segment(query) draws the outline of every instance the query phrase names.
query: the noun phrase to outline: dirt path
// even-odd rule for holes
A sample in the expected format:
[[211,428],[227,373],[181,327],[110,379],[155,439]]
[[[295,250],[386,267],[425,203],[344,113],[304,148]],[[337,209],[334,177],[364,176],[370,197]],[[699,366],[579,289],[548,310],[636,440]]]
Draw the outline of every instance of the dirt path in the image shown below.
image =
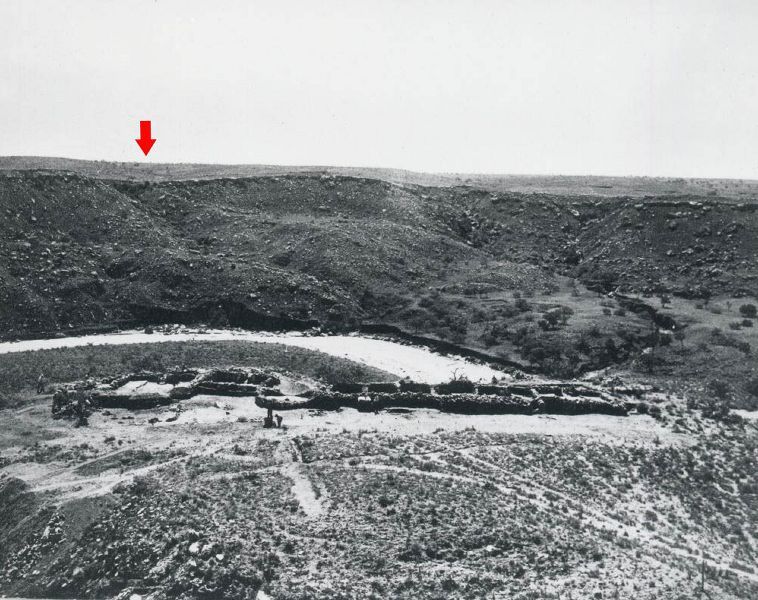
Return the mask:
[[279,471],[294,482],[290,491],[297,500],[307,517],[313,519],[319,517],[325,509],[320,496],[316,494],[311,480],[308,475],[307,467],[303,462],[302,454],[298,446],[290,439],[288,445],[280,450],[284,463]]
[[281,469],[281,473],[291,479],[293,483],[291,490],[307,517],[313,519],[318,518],[325,509],[321,500],[316,494],[312,484],[306,472],[304,464],[300,462],[291,462],[284,465]]

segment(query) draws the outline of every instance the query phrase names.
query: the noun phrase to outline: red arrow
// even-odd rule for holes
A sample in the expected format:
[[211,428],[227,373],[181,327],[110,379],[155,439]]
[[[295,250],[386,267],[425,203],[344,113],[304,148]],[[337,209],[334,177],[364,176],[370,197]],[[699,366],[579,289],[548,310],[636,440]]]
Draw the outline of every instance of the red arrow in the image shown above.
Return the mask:
[[140,122],[140,138],[135,140],[146,156],[147,156],[157,139],[151,138],[151,120],[144,120]]

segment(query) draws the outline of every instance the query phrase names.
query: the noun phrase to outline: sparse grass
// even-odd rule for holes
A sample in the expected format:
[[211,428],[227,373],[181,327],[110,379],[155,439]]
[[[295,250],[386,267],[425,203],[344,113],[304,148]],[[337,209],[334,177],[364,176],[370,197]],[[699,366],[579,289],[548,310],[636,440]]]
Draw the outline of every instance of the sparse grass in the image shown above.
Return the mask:
[[[223,447],[171,463],[119,487],[105,511],[92,518],[78,515],[76,527],[52,513],[35,520],[28,539],[36,540],[47,526],[63,527],[59,553],[7,556],[0,566],[16,586],[0,589],[29,590],[21,575],[36,570],[53,592],[65,580],[67,592],[82,595],[84,583],[101,596],[123,587],[122,574],[140,585],[153,586],[171,596],[180,590],[188,596],[198,595],[199,587],[233,599],[262,584],[273,597],[370,597],[380,589],[383,596],[403,599],[482,598],[494,592],[513,599],[546,585],[539,597],[593,597],[607,581],[617,581],[623,597],[672,600],[693,590],[699,579],[688,577],[687,561],[664,550],[668,544],[692,555],[693,573],[698,572],[697,547],[708,547],[710,555],[747,571],[756,565],[749,542],[758,518],[750,498],[756,484],[755,431],[715,424],[690,442],[673,445],[670,439],[655,444],[590,437],[496,434],[469,428],[414,435],[393,435],[382,429],[317,429],[294,438],[323,511],[318,519],[307,519],[291,491],[291,479],[277,470],[291,463],[289,441],[234,423],[231,430],[204,433],[205,445],[233,430]],[[166,460],[170,454],[144,446],[90,463],[82,472],[88,476],[118,467],[126,456],[129,469]],[[717,597],[733,600],[750,598],[755,589],[744,580],[709,573],[708,583]],[[690,426],[695,417],[682,405],[669,401],[662,412]],[[96,458],[97,452],[86,443],[70,449],[74,461]],[[83,580],[71,577],[75,565],[92,564]],[[57,447],[45,460],[67,461],[64,447]],[[653,534],[664,546],[651,546],[637,537]]]
[[216,367],[232,365],[260,367],[328,380],[349,377],[365,381],[394,381],[397,377],[377,369],[344,359],[305,349],[275,345],[233,341],[229,342],[164,342],[153,344],[110,346],[106,348],[82,347],[35,351],[0,355],[0,393],[10,393],[33,387],[40,373],[44,373],[51,384],[70,381],[87,377],[111,376],[118,373],[138,370],[144,367],[145,357],[151,357],[166,369],[176,365],[188,367]]

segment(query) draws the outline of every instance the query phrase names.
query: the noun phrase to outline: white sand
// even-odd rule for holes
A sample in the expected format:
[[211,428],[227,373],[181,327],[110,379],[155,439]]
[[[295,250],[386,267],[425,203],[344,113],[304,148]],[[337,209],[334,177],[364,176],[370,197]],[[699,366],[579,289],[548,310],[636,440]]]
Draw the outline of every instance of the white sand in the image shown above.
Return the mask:
[[118,394],[130,395],[133,394],[152,394],[156,393],[161,394],[168,394],[174,386],[170,384],[162,384],[144,381],[131,381],[114,391]]
[[280,334],[253,332],[241,330],[209,330],[205,332],[187,330],[174,333],[159,333],[129,332],[0,343],[0,354],[72,347],[191,341],[246,341],[258,343],[273,343],[313,350],[348,359],[395,374],[402,378],[407,376],[418,382],[437,383],[449,380],[455,375],[464,376],[473,381],[488,381],[495,377],[508,377],[503,373],[484,365],[477,364],[461,357],[443,356],[423,347],[406,345],[386,340],[356,335],[306,336],[295,333]]
[[758,420],[758,411],[754,411],[743,409],[733,409],[731,412],[736,414],[740,416],[745,419],[752,420]]
[[[650,442],[683,443],[687,436],[672,433],[649,416],[643,415],[618,416],[606,415],[467,415],[447,413],[432,409],[412,409],[405,412],[382,411],[377,414],[360,412],[349,407],[338,411],[316,411],[308,409],[298,409],[279,412],[290,436],[309,434],[316,431],[335,434],[345,431],[375,430],[380,433],[404,436],[427,435],[439,430],[460,431],[470,428],[486,433],[529,434],[552,436],[589,436],[601,438],[608,443],[622,443],[629,440]],[[160,420],[154,427],[175,427],[185,425],[207,425],[236,422],[240,416],[253,423],[261,423],[266,411],[258,407],[252,398],[222,397],[200,395],[181,403],[182,410],[178,415],[170,408],[133,413],[136,417],[134,424],[139,425],[156,415]],[[170,416],[177,416],[176,421],[165,421]]]

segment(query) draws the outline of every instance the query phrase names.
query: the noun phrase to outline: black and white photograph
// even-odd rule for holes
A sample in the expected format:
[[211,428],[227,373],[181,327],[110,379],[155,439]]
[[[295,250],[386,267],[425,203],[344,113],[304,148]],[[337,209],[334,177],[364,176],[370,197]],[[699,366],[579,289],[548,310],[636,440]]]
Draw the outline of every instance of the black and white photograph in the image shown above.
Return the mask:
[[0,0],[0,598],[51,600],[738,600],[758,599],[758,4],[752,0]]

